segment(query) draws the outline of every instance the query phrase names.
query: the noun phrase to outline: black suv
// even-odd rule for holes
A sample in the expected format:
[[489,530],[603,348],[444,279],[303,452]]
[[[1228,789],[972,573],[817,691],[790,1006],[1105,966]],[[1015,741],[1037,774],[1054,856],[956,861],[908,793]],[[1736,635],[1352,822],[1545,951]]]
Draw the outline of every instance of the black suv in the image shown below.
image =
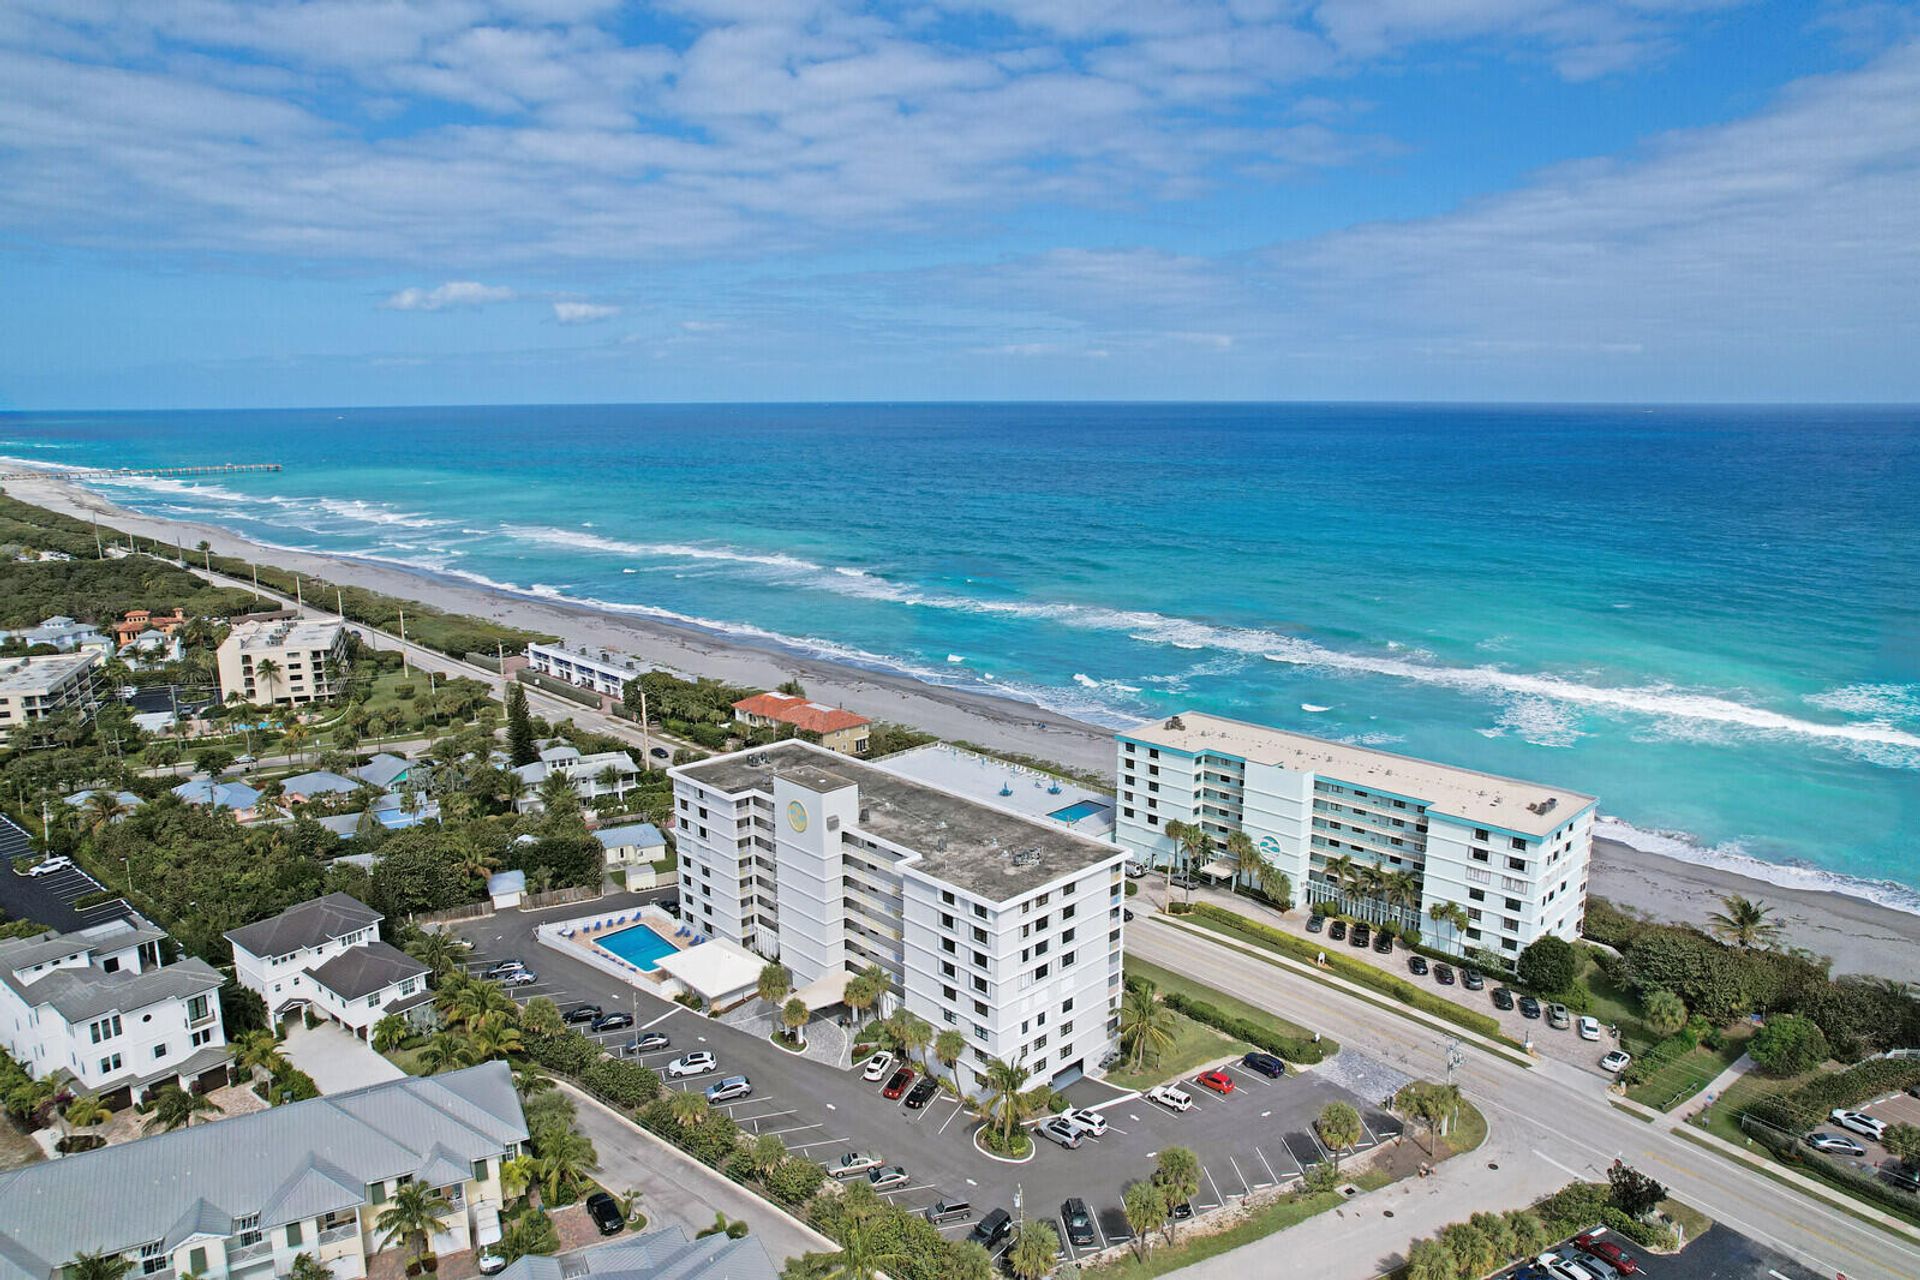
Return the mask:
[[1277,1078],[1285,1075],[1285,1065],[1281,1059],[1271,1054],[1255,1051],[1244,1055],[1241,1064],[1251,1070],[1256,1071],[1271,1078]]
[[1083,1199],[1073,1196],[1062,1203],[1061,1216],[1067,1238],[1073,1245],[1082,1247],[1095,1245],[1097,1238],[1092,1218]]
[[1416,953],[1409,957],[1408,962],[1409,971],[1416,976],[1421,976],[1427,974],[1429,970],[1429,963],[1423,955]]
[[1345,940],[1347,933],[1347,924],[1344,920],[1336,919],[1329,925],[1328,934],[1329,939],[1336,942]]
[[1013,1222],[1009,1212],[1001,1207],[990,1211],[975,1224],[966,1239],[980,1245],[991,1253],[1003,1243],[1012,1230]]
[[904,1104],[909,1109],[921,1109],[936,1096],[940,1088],[939,1081],[930,1074],[922,1077],[905,1097]]
[[1351,934],[1350,943],[1354,948],[1365,949],[1371,944],[1371,927],[1365,923],[1354,924]]
[[614,1199],[607,1192],[596,1192],[586,1198],[585,1209],[601,1235],[617,1235],[625,1226],[624,1217]]
[[1392,933],[1383,930],[1378,933],[1373,945],[1373,950],[1379,954],[1390,954],[1393,948],[1394,937]]
[[572,1006],[563,1012],[563,1021],[569,1024],[589,1023],[601,1017],[604,1011],[600,1005],[596,1004],[585,1003]]
[[1518,1004],[1519,1010],[1523,1017],[1529,1019],[1538,1019],[1541,1015],[1541,1005],[1535,997],[1529,994],[1525,994],[1519,997]]
[[1496,1008],[1505,1011],[1511,1011],[1515,1006],[1515,999],[1511,990],[1503,985],[1494,989],[1491,994],[1491,1000]]

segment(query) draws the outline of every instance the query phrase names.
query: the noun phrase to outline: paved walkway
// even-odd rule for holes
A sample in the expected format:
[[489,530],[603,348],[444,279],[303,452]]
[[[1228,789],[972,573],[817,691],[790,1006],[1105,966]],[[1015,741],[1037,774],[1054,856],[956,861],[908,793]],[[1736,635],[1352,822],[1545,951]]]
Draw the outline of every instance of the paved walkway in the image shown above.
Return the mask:
[[283,1052],[293,1064],[312,1078],[322,1094],[333,1094],[402,1078],[406,1073],[367,1044],[335,1024],[328,1022],[310,1030],[296,1020],[283,1045]]
[[1724,1070],[1674,1114],[1675,1119],[1684,1121],[1705,1110],[1735,1082],[1757,1066],[1749,1054],[1744,1054]]
[[[835,1068],[846,1068],[851,1064],[850,1045],[845,1032],[832,1019],[816,1018],[807,1024],[805,1047],[797,1056]],[[723,1024],[763,1037],[771,1037],[777,1022],[777,1011],[757,999],[745,1003],[720,1018]]]

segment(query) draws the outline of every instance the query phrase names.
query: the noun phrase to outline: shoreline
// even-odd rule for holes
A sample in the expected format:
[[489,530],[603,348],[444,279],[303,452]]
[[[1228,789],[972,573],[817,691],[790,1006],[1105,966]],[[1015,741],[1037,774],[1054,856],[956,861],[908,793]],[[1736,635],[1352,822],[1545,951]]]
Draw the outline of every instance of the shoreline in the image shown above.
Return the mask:
[[[766,688],[799,677],[813,700],[852,707],[875,719],[897,722],[942,737],[1110,774],[1114,761],[1111,731],[1024,701],[919,681],[909,676],[822,659],[674,622],[469,583],[458,577],[341,554],[303,551],[262,543],[220,526],[150,516],[125,508],[51,472],[46,478],[12,482],[6,488],[19,499],[82,519],[94,517],[139,537],[191,545],[205,539],[218,554],[270,562],[289,570],[559,636],[570,645],[618,650],[679,675]],[[1840,889],[1787,886],[1706,862],[1625,844],[1603,824],[1595,836],[1589,892],[1656,919],[1701,921],[1724,894],[1738,893],[1776,907],[1789,943],[1833,958],[1833,973],[1920,973],[1920,916]]]

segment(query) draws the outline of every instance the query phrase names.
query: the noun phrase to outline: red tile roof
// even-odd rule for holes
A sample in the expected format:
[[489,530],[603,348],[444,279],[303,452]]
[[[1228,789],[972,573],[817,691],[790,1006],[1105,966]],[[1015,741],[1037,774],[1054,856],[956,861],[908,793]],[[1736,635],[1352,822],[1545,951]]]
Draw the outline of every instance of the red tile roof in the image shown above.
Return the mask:
[[735,711],[793,724],[799,729],[822,734],[863,726],[870,723],[869,719],[846,710],[813,703],[802,697],[776,692],[764,692],[733,703]]

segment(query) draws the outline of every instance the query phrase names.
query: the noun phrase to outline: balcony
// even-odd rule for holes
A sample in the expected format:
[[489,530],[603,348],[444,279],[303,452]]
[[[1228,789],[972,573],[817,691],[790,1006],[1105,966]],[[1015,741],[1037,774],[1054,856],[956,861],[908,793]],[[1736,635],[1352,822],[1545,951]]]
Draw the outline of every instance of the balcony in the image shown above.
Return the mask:
[[317,1245],[329,1245],[357,1238],[360,1233],[358,1222],[348,1222],[340,1225],[322,1230],[317,1237]]
[[226,1251],[227,1261],[230,1269],[259,1259],[271,1257],[273,1247],[270,1239],[262,1237],[249,1244],[242,1245],[230,1244]]

